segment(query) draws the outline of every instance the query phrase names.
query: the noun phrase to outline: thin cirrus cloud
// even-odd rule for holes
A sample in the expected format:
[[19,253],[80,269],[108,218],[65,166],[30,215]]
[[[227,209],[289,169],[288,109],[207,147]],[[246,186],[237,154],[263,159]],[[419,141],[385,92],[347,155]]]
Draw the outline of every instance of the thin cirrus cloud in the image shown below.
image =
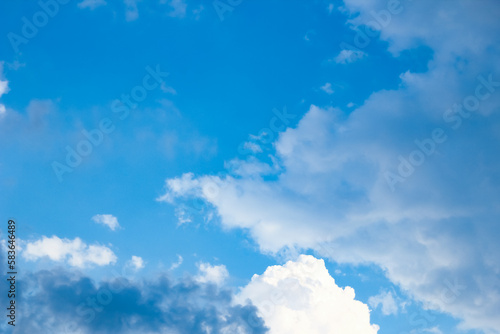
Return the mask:
[[[500,8],[495,1],[487,1],[480,5],[464,1],[451,9],[442,2],[432,11],[428,10],[430,2],[402,2],[404,10],[392,17],[380,32],[380,39],[387,41],[389,50],[395,57],[403,51],[425,45],[434,51],[427,73],[403,72],[397,88],[374,92],[352,112],[333,107],[311,105],[296,127],[287,129],[274,143],[274,156],[280,168],[267,168],[251,175],[195,176],[189,173],[167,180],[165,194],[159,198],[174,204],[193,197],[203,199],[219,218],[224,227],[245,229],[259,245],[262,252],[276,254],[286,248],[310,249],[337,262],[354,264],[373,263],[384,269],[388,278],[432,309],[447,312],[460,319],[460,328],[500,332],[500,322],[497,315],[500,311],[498,265],[494,259],[500,257],[499,231],[495,224],[500,216],[500,210],[493,200],[500,197],[500,184],[497,129],[500,125],[500,66],[495,60],[500,51],[495,34],[500,28],[498,17]],[[367,2],[356,0],[347,0],[344,7],[353,14],[348,24],[358,28],[373,18],[372,13],[387,5],[384,1]],[[232,165],[245,166],[256,162],[234,159]],[[457,66],[457,56],[475,66]],[[424,20],[431,23],[421,27]]]
[[104,0],[83,0],[77,4],[79,8],[87,8],[91,10],[93,10],[99,7],[107,5],[107,2]]
[[92,220],[96,223],[104,225],[111,229],[113,231],[114,231],[120,228],[120,226],[117,218],[114,216],[110,214],[99,214],[92,217]]
[[55,262],[66,263],[71,267],[82,268],[90,266],[104,266],[116,263],[117,258],[113,251],[107,247],[97,244],[87,244],[78,237],[72,240],[64,238],[62,239],[56,236],[49,237],[43,236],[40,240],[27,242],[22,253],[24,257],[29,261],[35,261],[41,259],[47,258]]

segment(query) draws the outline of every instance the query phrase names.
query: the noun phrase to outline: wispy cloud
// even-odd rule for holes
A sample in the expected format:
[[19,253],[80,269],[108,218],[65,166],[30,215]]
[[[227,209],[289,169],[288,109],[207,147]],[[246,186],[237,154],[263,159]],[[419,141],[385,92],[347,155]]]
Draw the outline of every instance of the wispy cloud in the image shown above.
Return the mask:
[[336,57],[332,59],[335,63],[341,64],[345,64],[352,63],[356,61],[360,60],[366,57],[367,55],[366,53],[360,50],[351,50],[345,49],[340,51],[340,52]]
[[108,227],[113,231],[117,230],[120,226],[117,218],[114,216],[110,214],[99,214],[92,217],[92,220],[96,223],[104,225]]
[[323,90],[326,93],[330,95],[334,93],[334,89],[333,91],[331,83],[328,82],[326,83],[322,86],[320,87],[322,91]]
[[107,2],[104,0],[83,0],[77,4],[79,8],[88,8],[91,10],[93,10],[99,7],[107,5]]
[[381,310],[384,315],[398,314],[399,307],[396,300],[393,295],[392,291],[381,291],[378,295],[370,297],[368,300],[368,304],[375,309],[381,306]]
[[178,268],[183,262],[183,257],[181,255],[177,255],[177,262],[172,263],[171,268],[170,266],[170,270],[174,270]]

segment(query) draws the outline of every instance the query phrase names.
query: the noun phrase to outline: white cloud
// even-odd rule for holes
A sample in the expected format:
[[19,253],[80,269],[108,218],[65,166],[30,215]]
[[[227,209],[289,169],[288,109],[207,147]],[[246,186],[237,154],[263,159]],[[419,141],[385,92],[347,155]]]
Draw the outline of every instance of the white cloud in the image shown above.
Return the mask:
[[345,64],[354,62],[363,58],[367,56],[368,55],[364,52],[360,50],[353,50],[343,49],[345,50],[341,50],[339,54],[333,59],[333,61],[339,64]]
[[368,300],[368,304],[374,309],[378,308],[380,304],[381,306],[382,314],[386,315],[397,314],[399,309],[398,305],[391,291],[381,291],[378,295],[370,297]]
[[177,262],[173,263],[170,268],[170,270],[174,270],[178,268],[183,262],[183,257],[181,255],[177,255],[178,259]]
[[378,332],[378,326],[370,324],[370,314],[368,306],[359,301],[355,300],[355,291],[350,287],[342,288],[336,285],[335,281],[329,274],[323,261],[307,255],[301,255],[296,262],[290,261],[282,266],[269,266],[262,275],[254,275],[251,281],[236,297],[236,302],[243,304],[247,299],[257,306],[260,314],[269,328],[271,334],[282,334],[297,333],[320,334],[336,333],[351,334],[369,334]]
[[91,10],[93,10],[101,6],[105,6],[107,4],[105,0],[83,0],[83,1],[77,4],[79,8],[88,8]]
[[145,265],[143,260],[141,257],[133,255],[135,256],[130,257],[132,258],[127,262],[127,266],[131,268],[136,271],[137,271],[145,267]]
[[[224,227],[246,229],[264,252],[277,253],[286,248],[309,248],[340,263],[374,263],[385,270],[387,277],[429,308],[449,313],[462,320],[462,329],[476,328],[494,333],[500,331],[500,297],[499,231],[496,224],[500,218],[500,208],[493,199],[500,198],[500,164],[497,147],[500,124],[500,64],[495,59],[500,52],[495,31],[500,30],[500,8],[495,1],[486,1],[479,6],[473,2],[460,1],[453,7],[442,1],[429,11],[430,1],[404,2],[405,8],[381,33],[393,53],[425,44],[433,50],[433,57],[425,73],[401,73],[399,88],[375,92],[350,112],[331,107],[320,108],[312,105],[296,127],[285,130],[273,144],[279,168],[269,168],[274,174],[267,180],[260,174],[194,177],[191,173],[167,181],[167,190],[162,199],[199,197],[212,206]],[[419,146],[415,142],[430,138],[434,129],[444,130],[448,140],[435,146],[422,164],[392,191],[385,178],[387,171],[397,172],[401,157],[407,159]],[[481,79],[495,82],[478,90],[490,94],[468,118],[448,113],[452,106],[474,96]],[[387,1],[347,0],[346,7],[361,14],[352,17],[358,25],[373,19],[370,12],[385,8]],[[458,120],[451,123],[443,119],[443,115],[452,115]],[[469,65],[457,67],[458,58],[464,60]],[[239,162],[241,171],[247,162]]]
[[188,223],[192,222],[192,219],[190,215],[187,211],[182,208],[176,208],[175,210],[175,214],[178,220],[178,226]]
[[324,83],[326,84],[320,87],[324,92],[325,92],[330,95],[334,93],[334,91],[333,91],[331,83],[327,82],[328,83]]
[[46,257],[53,261],[60,262],[66,262],[72,266],[82,268],[91,265],[103,266],[115,263],[117,259],[112,250],[105,246],[96,244],[92,245],[88,245],[79,238],[72,239],[61,239],[56,236],[49,237],[43,236],[43,238],[33,242],[27,242],[24,248],[23,256],[28,260],[33,261]]
[[[396,6],[398,14],[392,14],[388,11],[390,2],[383,0],[368,1],[360,0],[344,0],[345,8],[351,13],[349,21],[350,25],[358,28],[362,25],[369,24],[380,27],[380,39],[389,42],[389,50],[395,54],[406,49],[410,49],[423,44],[430,46],[434,49],[449,54],[454,52],[462,54],[473,49],[477,50],[474,54],[479,55],[491,41],[492,33],[498,24],[496,19],[500,13],[500,9],[495,0],[486,1],[482,2],[482,7],[478,7],[476,2],[460,0],[457,6],[449,6],[447,2],[417,1],[403,0]],[[430,13],[428,6],[431,3],[436,5]],[[425,27],[421,24],[423,19],[427,19]],[[460,40],[454,36],[461,36]]]
[[424,329],[423,328],[423,332],[428,333],[439,334],[443,334],[443,333],[437,326],[435,327]]
[[180,196],[186,196],[190,193],[195,194],[192,190],[199,185],[199,181],[194,179],[194,173],[184,173],[181,178],[175,178],[166,180],[166,186],[167,192],[163,195],[157,198],[158,201],[165,201],[173,204],[175,197]]
[[118,224],[118,219],[112,215],[108,214],[99,214],[94,216],[93,215],[92,219],[95,223],[102,224],[107,226],[113,231],[120,227],[119,222]]
[[225,266],[226,265],[212,265],[208,263],[199,263],[198,265],[199,275],[195,276],[195,280],[200,283],[212,283],[218,285],[222,284],[229,276],[229,274]]
[[262,152],[262,148],[257,144],[254,142],[248,141],[250,142],[245,142],[243,145],[243,149],[247,150],[253,153],[260,153]]
[[[8,81],[6,80],[2,80],[3,76],[3,68],[4,62],[2,61],[0,61],[0,97],[1,99],[2,95],[6,94],[9,92]],[[5,115],[6,111],[6,108],[4,104],[0,103],[0,118],[1,118]]]
[[8,82],[7,80],[0,80],[0,97],[5,94],[9,91]]

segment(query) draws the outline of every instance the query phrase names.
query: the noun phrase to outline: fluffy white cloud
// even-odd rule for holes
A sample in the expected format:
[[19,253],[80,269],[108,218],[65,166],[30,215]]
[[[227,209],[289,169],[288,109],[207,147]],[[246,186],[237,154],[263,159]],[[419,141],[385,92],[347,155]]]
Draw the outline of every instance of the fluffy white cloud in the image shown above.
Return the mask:
[[222,284],[229,276],[229,274],[225,266],[226,265],[212,265],[208,263],[199,263],[198,266],[199,274],[195,278],[196,281],[200,283],[212,283],[218,285]]
[[107,226],[113,231],[120,227],[119,222],[118,224],[118,219],[112,215],[108,214],[99,214],[94,216],[93,215],[92,219],[95,223],[102,224]]
[[397,314],[399,309],[398,305],[391,291],[381,291],[378,295],[370,297],[368,300],[368,304],[375,309],[380,305],[383,314],[386,315]]
[[[351,113],[336,108],[311,106],[295,128],[288,129],[274,142],[276,167],[264,169],[250,175],[205,176],[195,177],[190,173],[167,181],[167,190],[162,199],[175,203],[175,198],[200,197],[213,207],[224,227],[246,229],[264,252],[276,253],[285,248],[312,248],[322,255],[343,263],[375,263],[385,270],[388,278],[430,308],[447,312],[461,319],[463,328],[477,328],[494,333],[500,332],[500,281],[498,277],[500,246],[497,241],[500,236],[496,223],[500,217],[500,208],[493,199],[500,198],[500,160],[498,154],[500,119],[500,65],[495,59],[500,52],[495,31],[500,30],[500,8],[495,1],[486,1],[480,6],[471,1],[458,1],[452,8],[443,1],[430,9],[430,1],[401,2],[405,8],[382,29],[381,38],[389,42],[390,51],[395,53],[424,44],[434,51],[425,73],[402,72],[398,89],[377,91]],[[372,11],[386,10],[387,1],[348,0],[345,7],[360,14],[351,19],[351,24],[360,25],[374,19]],[[388,183],[389,172],[400,177]],[[239,169],[243,170],[246,162],[238,162]]]
[[61,239],[56,236],[48,237],[44,236],[40,239],[32,242],[27,242],[22,253],[25,258],[32,261],[47,257],[51,260],[59,262],[65,261],[72,266],[82,268],[91,265],[95,265],[102,266],[112,264],[116,262],[117,258],[111,249],[105,246],[96,244],[92,245],[88,245],[79,238],[72,239]]
[[131,268],[136,271],[137,271],[145,267],[145,265],[143,260],[141,257],[133,255],[135,256],[130,257],[132,258],[127,262],[127,266]]
[[378,326],[370,323],[370,314],[368,306],[359,301],[355,300],[355,291],[350,287],[342,288],[336,285],[335,280],[329,274],[323,261],[307,255],[302,255],[295,261],[289,261],[284,266],[269,266],[262,275],[254,275],[250,283],[242,289],[235,301],[241,303],[250,300],[258,309],[266,324],[270,329],[270,334],[288,334],[293,333],[326,334],[340,333],[347,334],[369,334],[378,332]]

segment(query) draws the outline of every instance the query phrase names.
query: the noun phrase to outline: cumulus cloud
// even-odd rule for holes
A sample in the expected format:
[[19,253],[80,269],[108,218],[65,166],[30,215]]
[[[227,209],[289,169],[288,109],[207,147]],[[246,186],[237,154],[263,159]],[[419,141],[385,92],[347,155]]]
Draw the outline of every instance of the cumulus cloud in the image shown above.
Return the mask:
[[127,262],[127,266],[131,268],[135,271],[137,271],[145,267],[144,261],[141,257],[133,255],[135,256],[130,257],[132,258]]
[[[231,291],[216,288],[212,285],[201,284],[187,278],[183,281],[174,281],[163,275],[154,280],[146,280],[140,283],[129,281],[123,278],[96,283],[88,277],[81,274],[58,270],[51,271],[45,270],[33,273],[25,273],[18,283],[26,293],[21,293],[17,298],[17,303],[23,307],[16,320],[16,333],[23,334],[39,333],[43,334],[62,333],[97,334],[113,333],[136,334],[171,333],[190,333],[194,334],[221,333],[259,334],[268,332],[262,320],[257,316],[255,307],[251,305],[232,305],[233,296]],[[5,321],[0,324],[0,331],[8,329]],[[2,303],[7,300],[3,293],[0,299]]]
[[370,314],[368,306],[359,301],[355,300],[355,291],[350,287],[342,288],[336,285],[335,280],[329,274],[323,261],[307,255],[302,255],[295,261],[289,261],[284,266],[269,266],[262,275],[254,275],[250,283],[241,290],[235,301],[242,303],[249,299],[258,308],[259,312],[272,334],[306,333],[311,334],[331,334],[335,333],[356,334],[378,333],[378,326],[370,323]]
[[117,258],[113,251],[107,247],[97,244],[89,245],[83,242],[79,237],[72,240],[65,238],[61,239],[56,236],[48,237],[44,236],[40,239],[35,241],[27,242],[22,253],[25,258],[30,261],[34,261],[43,258],[48,258],[53,261],[60,262],[66,262],[71,266],[81,268],[92,265],[102,266],[112,264],[116,262]]
[[[402,72],[398,88],[375,92],[351,112],[334,107],[311,106],[295,128],[286,129],[273,144],[275,161],[280,165],[250,175],[200,176],[189,174],[167,180],[165,193],[160,199],[174,202],[188,198],[200,198],[212,207],[224,227],[246,229],[264,252],[276,253],[285,248],[311,249],[338,262],[347,263],[373,263],[384,269],[388,278],[430,308],[450,313],[462,320],[461,328],[476,328],[492,332],[500,332],[499,264],[500,250],[497,240],[500,235],[496,223],[500,217],[500,207],[491,199],[500,198],[500,161],[498,157],[500,118],[500,65],[495,59],[500,52],[496,34],[500,27],[500,8],[495,1],[486,1],[480,6],[470,1],[459,1],[452,7],[442,1],[429,11],[430,1],[404,2],[404,10],[397,15],[380,31],[380,38],[388,42],[389,50],[394,54],[423,45],[432,49],[433,57],[425,73]],[[360,28],[388,5],[386,1],[347,0],[346,8],[354,13],[349,23]]]
[[208,263],[200,263],[196,266],[198,266],[199,274],[195,278],[196,281],[200,283],[212,283],[217,285],[221,285],[229,276],[229,274],[225,265],[212,265]]
[[108,227],[113,231],[120,227],[119,222],[118,224],[118,219],[112,215],[108,214],[99,214],[94,216],[93,215],[92,220],[96,223],[105,225]]
[[399,309],[398,305],[391,291],[381,291],[378,295],[370,297],[368,300],[368,304],[375,309],[381,306],[381,312],[385,315],[397,314]]

